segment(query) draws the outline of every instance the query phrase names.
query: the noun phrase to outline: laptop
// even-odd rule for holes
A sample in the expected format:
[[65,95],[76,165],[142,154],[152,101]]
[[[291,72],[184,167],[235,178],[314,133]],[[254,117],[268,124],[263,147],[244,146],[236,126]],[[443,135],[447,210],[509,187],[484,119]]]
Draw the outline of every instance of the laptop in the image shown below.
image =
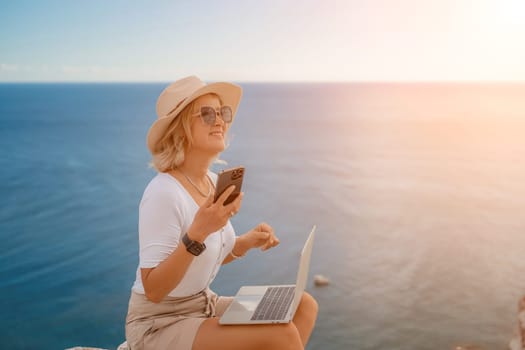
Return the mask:
[[292,320],[303,294],[307,281],[311,254],[316,226],[314,225],[305,243],[301,253],[296,284],[292,285],[250,286],[242,286],[218,322],[222,325],[257,324],[289,323]]

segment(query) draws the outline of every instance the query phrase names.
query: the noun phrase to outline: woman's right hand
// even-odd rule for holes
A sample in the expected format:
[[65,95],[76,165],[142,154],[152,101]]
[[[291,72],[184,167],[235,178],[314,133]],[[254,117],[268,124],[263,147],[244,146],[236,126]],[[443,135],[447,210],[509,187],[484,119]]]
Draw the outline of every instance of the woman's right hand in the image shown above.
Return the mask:
[[188,235],[190,239],[202,242],[212,233],[217,231],[226,225],[229,219],[240,210],[243,195],[242,191],[231,203],[224,205],[224,203],[230,194],[234,191],[235,187],[234,184],[225,190],[214,204],[213,199],[215,193],[211,193],[210,195],[199,209],[196,214],[192,223],[188,231]]

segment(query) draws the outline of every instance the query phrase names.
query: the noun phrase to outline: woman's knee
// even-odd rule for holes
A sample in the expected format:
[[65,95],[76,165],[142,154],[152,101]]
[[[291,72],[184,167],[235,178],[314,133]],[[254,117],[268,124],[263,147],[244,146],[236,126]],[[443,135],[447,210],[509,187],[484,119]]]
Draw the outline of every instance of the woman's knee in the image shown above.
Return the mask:
[[295,326],[292,322],[288,323],[289,324],[273,325],[268,327],[269,333],[265,336],[263,341],[266,343],[264,349],[302,349],[302,345],[299,332]]
[[319,307],[317,302],[314,297],[310,294],[306,292],[304,292],[299,306],[302,310],[301,311],[305,314],[311,316],[314,320],[317,316],[317,315]]

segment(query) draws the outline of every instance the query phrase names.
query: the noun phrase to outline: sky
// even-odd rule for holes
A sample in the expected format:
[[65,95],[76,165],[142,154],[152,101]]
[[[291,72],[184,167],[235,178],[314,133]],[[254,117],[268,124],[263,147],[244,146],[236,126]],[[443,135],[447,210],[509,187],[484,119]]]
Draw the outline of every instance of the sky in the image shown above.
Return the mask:
[[105,81],[171,81],[189,75],[198,75],[202,80],[322,82],[341,81],[357,82],[382,81],[525,81],[525,0],[216,0],[135,1],[131,0],[52,1],[0,0],[0,82]]

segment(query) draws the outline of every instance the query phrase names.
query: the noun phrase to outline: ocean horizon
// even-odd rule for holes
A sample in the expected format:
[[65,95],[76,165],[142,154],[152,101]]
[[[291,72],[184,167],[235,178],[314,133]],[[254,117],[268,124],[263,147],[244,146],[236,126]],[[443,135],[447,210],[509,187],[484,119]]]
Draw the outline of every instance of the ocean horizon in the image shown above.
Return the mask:
[[[452,349],[463,344],[491,350],[506,349],[517,324],[517,303],[525,293],[523,248],[525,227],[525,83],[421,82],[298,83],[239,82],[245,92],[230,132],[230,147],[220,156],[228,165],[214,164],[212,170],[243,164],[246,168],[243,208],[231,221],[239,235],[263,220],[273,225],[282,245],[266,253],[252,251],[244,258],[223,267],[211,287],[219,294],[232,295],[243,284],[289,283],[295,280],[298,254],[313,224],[318,225],[307,289],[317,300],[321,309],[308,349],[399,349]],[[124,341],[124,322],[138,258],[137,214],[142,192],[155,173],[148,165],[150,159],[144,137],[155,118],[155,102],[167,82],[128,83],[124,82],[21,82],[0,84],[0,193],[6,204],[0,212],[0,237],[3,241],[0,262],[1,347],[12,349],[63,349],[80,345],[114,349]],[[315,287],[311,278],[316,274],[326,275],[332,282],[326,287]]]

